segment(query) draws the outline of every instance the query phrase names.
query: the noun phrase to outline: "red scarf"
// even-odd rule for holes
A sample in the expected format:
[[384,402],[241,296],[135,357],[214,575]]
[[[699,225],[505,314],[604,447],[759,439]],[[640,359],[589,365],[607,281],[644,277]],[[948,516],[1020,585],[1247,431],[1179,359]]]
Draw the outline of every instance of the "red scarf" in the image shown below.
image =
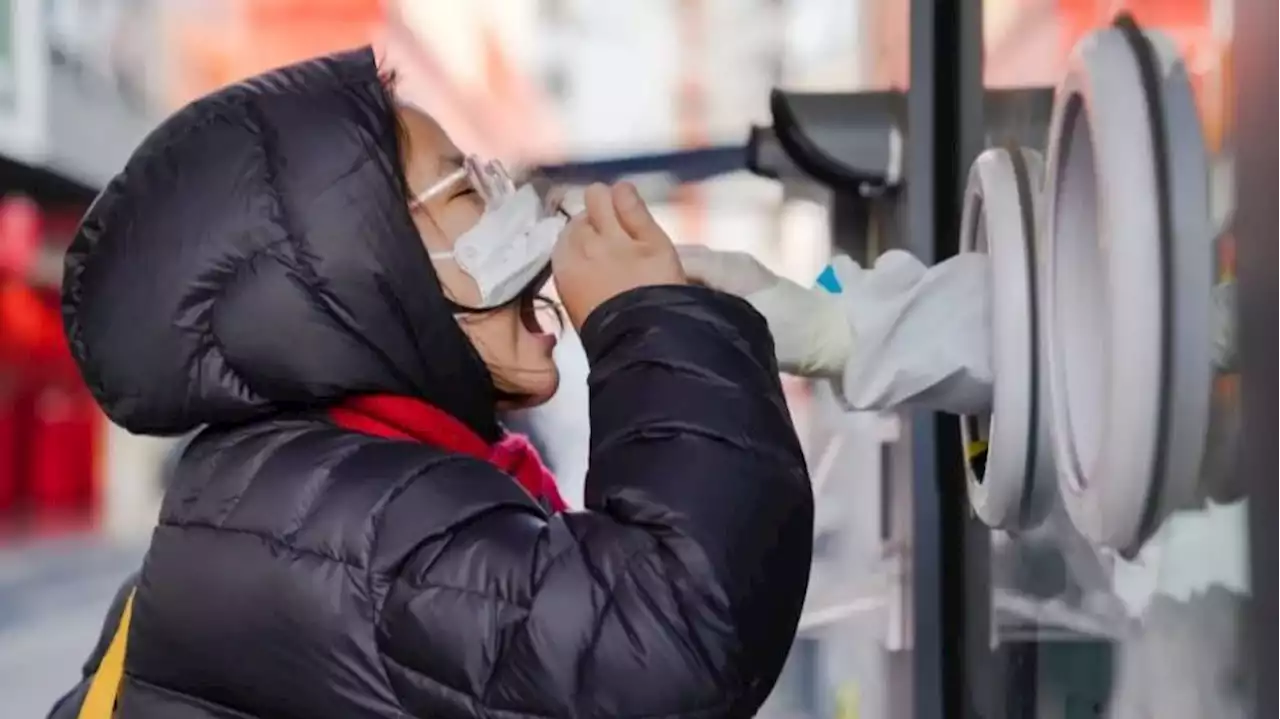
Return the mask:
[[445,412],[423,401],[408,397],[389,395],[366,395],[348,399],[329,411],[330,418],[339,426],[349,430],[386,438],[419,442],[486,461],[510,475],[537,500],[552,511],[562,511],[567,507],[559,493],[553,476],[542,462],[536,450],[524,435],[508,433],[496,444],[490,445],[463,423]]

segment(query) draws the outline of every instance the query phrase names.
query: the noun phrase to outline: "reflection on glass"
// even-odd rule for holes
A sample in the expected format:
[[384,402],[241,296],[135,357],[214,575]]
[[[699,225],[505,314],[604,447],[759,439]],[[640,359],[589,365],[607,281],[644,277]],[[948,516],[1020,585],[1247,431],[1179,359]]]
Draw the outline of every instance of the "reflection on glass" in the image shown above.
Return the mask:
[[[991,552],[994,628],[992,665],[999,677],[988,690],[997,695],[998,716],[1106,716],[1116,718],[1244,717],[1248,679],[1239,644],[1248,592],[1245,496],[1233,463],[1239,423],[1238,384],[1234,360],[1234,240],[1232,236],[1231,133],[1230,1],[1224,0],[1169,0],[1099,3],[1088,0],[984,0],[985,81],[992,88],[1052,86],[1061,78],[1070,49],[1091,31],[1109,24],[1117,11],[1129,10],[1143,28],[1157,29],[1173,40],[1189,71],[1210,159],[1211,234],[1203,240],[1214,244],[1213,293],[1202,300],[1208,304],[1215,377],[1206,452],[1196,492],[1175,508],[1135,555],[1127,559],[1090,543],[1059,507],[1037,530],[1016,535],[993,532]],[[1026,136],[1044,138],[1046,128],[1028,126]]]
[[[792,391],[788,396],[809,460],[817,507],[814,563],[807,605],[789,662],[761,716],[771,718],[896,717],[910,714],[911,667],[908,658],[910,599],[905,567],[910,531],[901,518],[911,508],[906,493],[887,491],[895,484],[888,475],[887,449],[900,432],[896,418],[844,413],[826,386],[816,385],[809,391]],[[798,0],[785,3],[781,85],[791,91],[842,92],[905,88],[908,77],[908,3],[837,0]],[[780,239],[792,258],[778,257],[777,269],[801,284],[811,285],[828,258],[832,236],[841,233],[826,195],[820,204],[802,200],[788,201],[780,218]],[[804,246],[821,248],[821,257],[808,257],[800,252]],[[824,235],[821,243],[803,241],[816,231]]]
[[[1017,141],[1044,152],[1048,133],[1048,96],[1063,76],[1071,49],[1123,10],[1169,39],[1187,69],[1208,156],[1209,224],[1202,241],[1213,244],[1204,298],[1213,376],[1205,454],[1193,491],[1156,514],[1155,529],[1125,556],[1092,540],[1060,503],[1033,530],[991,533],[991,644],[970,699],[984,717],[1242,717],[1246,669],[1238,663],[1242,611],[1247,595],[1244,495],[1233,462],[1239,423],[1235,361],[1231,154],[1230,0],[984,0],[984,82],[1001,93],[987,99],[990,144]],[[900,428],[894,418],[845,414],[817,387],[803,420],[818,504],[816,556],[809,602],[792,660],[766,712],[767,716],[910,716],[911,599],[905,558],[911,541],[909,479],[891,457]],[[828,39],[790,55],[783,78],[788,87],[844,91],[907,88],[909,3],[865,0],[847,4],[807,0],[795,3],[794,37],[804,37],[819,16],[831,20],[820,34]],[[1105,356],[1102,332],[1077,333],[1089,355]],[[1087,298],[1103,306],[1095,314],[1104,326],[1112,298],[1101,292]],[[1111,387],[1077,399],[1076,406],[1129,388]],[[1081,472],[1090,484],[1125,481]],[[1110,198],[1096,197],[1078,212],[1104,207]],[[844,71],[821,71],[822,63],[846,64]],[[1078,428],[1081,435],[1104,433],[1097,426]],[[856,44],[839,52],[836,35]],[[1100,262],[1081,269],[1098,275]]]

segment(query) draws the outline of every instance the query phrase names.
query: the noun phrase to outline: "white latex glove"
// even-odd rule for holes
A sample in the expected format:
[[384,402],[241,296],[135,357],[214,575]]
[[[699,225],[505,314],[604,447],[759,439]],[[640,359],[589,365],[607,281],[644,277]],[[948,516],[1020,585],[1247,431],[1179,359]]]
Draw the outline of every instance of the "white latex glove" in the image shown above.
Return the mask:
[[843,373],[853,345],[853,333],[840,299],[823,291],[806,289],[773,273],[751,255],[740,252],[716,251],[703,246],[685,245],[677,247],[686,274],[691,281],[744,298],[764,317],[773,336],[779,369],[783,372],[799,376],[834,379]]

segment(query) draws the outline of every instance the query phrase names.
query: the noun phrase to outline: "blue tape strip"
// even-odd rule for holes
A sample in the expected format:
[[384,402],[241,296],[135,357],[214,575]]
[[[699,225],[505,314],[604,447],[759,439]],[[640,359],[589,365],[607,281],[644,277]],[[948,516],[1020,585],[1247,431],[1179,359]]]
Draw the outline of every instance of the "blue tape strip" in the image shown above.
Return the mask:
[[816,284],[823,289],[832,294],[841,294],[842,287],[835,273],[832,265],[827,265],[817,279]]

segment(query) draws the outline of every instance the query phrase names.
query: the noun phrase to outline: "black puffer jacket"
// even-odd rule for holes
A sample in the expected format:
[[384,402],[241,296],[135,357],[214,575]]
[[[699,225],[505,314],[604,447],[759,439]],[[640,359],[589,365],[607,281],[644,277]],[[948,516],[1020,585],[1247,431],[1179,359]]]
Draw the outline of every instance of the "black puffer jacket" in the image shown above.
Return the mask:
[[327,422],[322,407],[355,392],[393,393],[424,398],[491,438],[499,433],[487,372],[451,316],[406,209],[393,116],[368,49],[292,66],[217,93],[182,110],[147,138],[86,217],[68,257],[63,310],[70,344],[95,397],[114,421],[135,432],[178,433],[207,424],[179,460],[138,584],[120,713],[123,719],[425,717],[715,717],[752,715],[776,680],[794,632],[808,580],[813,502],[804,463],[775,372],[766,324],[745,302],[692,286],[643,288],[615,298],[593,313],[581,333],[592,363],[592,442],[587,511],[548,516],[513,480],[488,464],[422,445],[356,434]]

